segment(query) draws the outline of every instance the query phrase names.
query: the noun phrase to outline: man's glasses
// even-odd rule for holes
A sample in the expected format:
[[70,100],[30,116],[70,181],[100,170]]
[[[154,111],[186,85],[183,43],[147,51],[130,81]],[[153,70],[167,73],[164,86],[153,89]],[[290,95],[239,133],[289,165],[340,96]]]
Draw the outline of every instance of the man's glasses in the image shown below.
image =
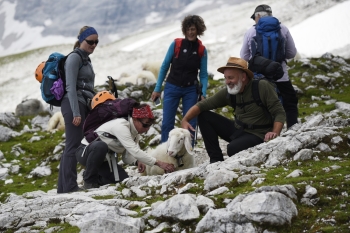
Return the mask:
[[99,40],[86,40],[85,38],[85,40],[89,45],[93,45],[96,44],[96,46],[99,42]]
[[148,128],[152,126],[152,123],[143,123],[143,122],[139,120],[140,124],[141,123],[143,128]]

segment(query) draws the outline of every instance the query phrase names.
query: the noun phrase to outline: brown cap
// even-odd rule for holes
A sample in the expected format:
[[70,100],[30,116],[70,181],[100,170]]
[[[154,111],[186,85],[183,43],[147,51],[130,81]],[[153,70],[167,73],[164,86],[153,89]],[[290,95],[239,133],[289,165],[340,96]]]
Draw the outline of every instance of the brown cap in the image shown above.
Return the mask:
[[243,59],[234,57],[230,57],[227,62],[226,66],[223,66],[217,69],[218,72],[223,73],[226,68],[234,68],[243,70],[249,77],[249,78],[253,78],[254,76],[254,74],[248,68],[248,62]]

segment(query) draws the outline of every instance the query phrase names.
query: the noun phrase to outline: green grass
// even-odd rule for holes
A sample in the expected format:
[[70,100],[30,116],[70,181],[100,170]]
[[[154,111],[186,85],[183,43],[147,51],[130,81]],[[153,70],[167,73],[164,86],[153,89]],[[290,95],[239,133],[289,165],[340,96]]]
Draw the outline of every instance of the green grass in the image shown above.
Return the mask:
[[[11,140],[0,144],[0,149],[4,154],[7,163],[16,160],[20,162],[15,164],[20,164],[19,175],[15,174],[11,174],[5,179],[12,179],[14,183],[5,185],[5,180],[0,180],[1,191],[0,202],[4,202],[9,193],[14,193],[18,195],[35,190],[47,191],[56,187],[58,170],[57,167],[60,161],[51,161],[50,157],[58,143],[63,141],[62,136],[63,132],[50,133],[44,132],[37,132],[37,136],[44,136],[40,141],[28,142],[28,140],[32,138],[33,134],[31,133],[26,133],[20,136],[12,138]],[[36,177],[28,178],[28,176],[32,170],[39,166],[45,160],[50,167],[52,172],[52,176],[46,177]],[[12,148],[17,145],[25,152],[17,156],[12,152]],[[27,119],[25,116],[23,119]]]
[[[321,95],[328,96],[332,99],[343,102],[350,103],[350,96],[345,94],[350,92],[349,79],[344,72],[340,75],[342,77],[334,78],[328,82],[325,82],[320,80],[314,81],[313,77],[317,75],[327,75],[335,72],[339,72],[339,64],[334,62],[329,62],[333,68],[329,69],[324,68],[324,66],[320,64],[328,62],[326,59],[311,58],[310,60],[312,64],[318,67],[318,69],[313,69],[306,66],[302,66],[302,63],[299,61],[292,61],[287,64],[293,69],[288,70],[293,84],[299,87],[303,92],[303,94],[299,94],[299,111],[300,117],[304,117],[318,112],[328,112],[335,109],[334,104],[326,105],[324,102],[325,98],[321,101],[312,100],[312,96],[320,97]],[[318,107],[310,107],[313,103],[318,103]],[[307,72],[310,76],[301,77]],[[303,78],[305,82],[302,81]]]

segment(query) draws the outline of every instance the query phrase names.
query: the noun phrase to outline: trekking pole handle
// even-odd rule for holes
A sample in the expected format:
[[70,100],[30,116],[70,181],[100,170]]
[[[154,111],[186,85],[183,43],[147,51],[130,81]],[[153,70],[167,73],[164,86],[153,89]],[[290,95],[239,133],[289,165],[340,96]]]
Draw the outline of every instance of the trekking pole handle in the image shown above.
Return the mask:
[[112,84],[113,85],[112,89],[113,91],[111,92],[113,92],[115,97],[118,98],[118,94],[117,87],[116,87],[114,79],[110,76],[107,76],[107,79],[110,81],[108,82],[110,86]]
[[[202,85],[203,87],[202,83],[196,83],[198,97],[197,102],[201,101],[202,89]],[[198,131],[198,120],[196,119],[197,122],[195,130],[194,141],[194,145],[198,144],[197,143]]]

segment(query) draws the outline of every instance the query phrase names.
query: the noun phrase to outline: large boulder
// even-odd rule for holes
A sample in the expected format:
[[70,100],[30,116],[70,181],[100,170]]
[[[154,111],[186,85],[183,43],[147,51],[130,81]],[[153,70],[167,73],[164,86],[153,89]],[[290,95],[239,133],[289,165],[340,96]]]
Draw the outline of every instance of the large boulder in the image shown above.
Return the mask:
[[42,103],[37,99],[28,99],[21,102],[21,103],[17,105],[15,112],[16,116],[34,116],[44,111],[44,107]]
[[6,112],[4,113],[0,113],[0,124],[2,124],[8,127],[12,128],[20,124],[20,119],[14,115],[15,114],[10,112]]

